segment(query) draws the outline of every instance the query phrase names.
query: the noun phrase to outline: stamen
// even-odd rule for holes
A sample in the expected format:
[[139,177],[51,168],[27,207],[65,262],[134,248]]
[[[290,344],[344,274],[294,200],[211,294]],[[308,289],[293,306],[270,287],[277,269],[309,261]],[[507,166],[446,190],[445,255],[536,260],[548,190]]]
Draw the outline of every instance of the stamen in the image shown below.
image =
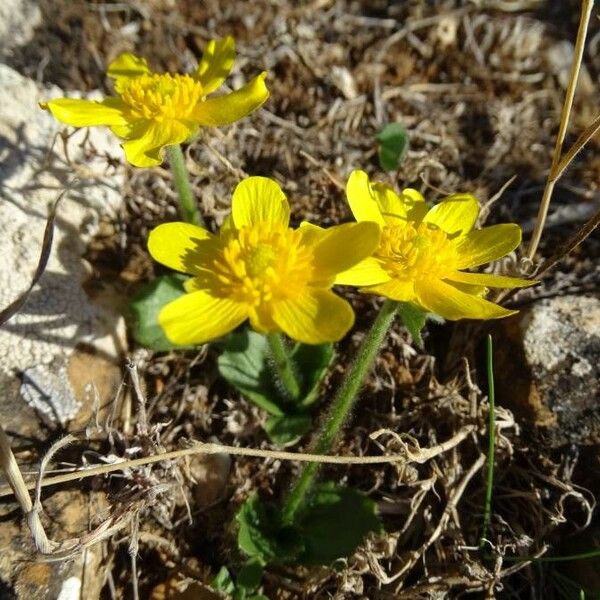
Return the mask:
[[122,99],[130,108],[134,116],[146,119],[165,119],[186,118],[203,96],[203,92],[201,84],[189,75],[153,74],[144,74],[127,82],[119,91]]
[[310,279],[312,272],[312,251],[301,243],[302,238],[290,229],[265,223],[261,223],[238,230],[230,230],[221,234],[222,249],[215,261],[215,269],[219,274],[218,280],[221,285],[220,293],[256,307],[265,302],[297,296]]
[[414,279],[425,276],[442,276],[455,269],[457,257],[454,247],[444,232],[425,223],[421,223],[416,228],[412,223],[398,227],[390,226],[383,228],[380,245],[375,255],[380,261],[382,265],[392,277],[403,279]]

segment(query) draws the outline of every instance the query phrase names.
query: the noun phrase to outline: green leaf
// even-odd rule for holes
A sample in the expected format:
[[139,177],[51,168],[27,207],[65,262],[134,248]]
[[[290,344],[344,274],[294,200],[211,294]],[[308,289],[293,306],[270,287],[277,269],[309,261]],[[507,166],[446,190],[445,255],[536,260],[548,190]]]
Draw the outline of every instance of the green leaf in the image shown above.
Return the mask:
[[393,171],[397,169],[408,148],[408,136],[403,126],[399,123],[389,123],[377,134],[376,138],[379,143],[378,154],[381,167],[386,171]]
[[253,495],[244,503],[236,515],[236,519],[239,525],[238,538],[238,548],[247,555],[263,563],[288,562],[294,560],[303,550],[302,542],[292,527],[282,525],[279,512],[274,506],[262,502],[257,495]]
[[371,499],[354,489],[337,486],[332,482],[324,482],[316,487],[311,496],[304,512],[301,516],[297,525],[304,544],[304,551],[300,558],[301,562],[308,565],[329,565],[337,559],[350,556],[363,539],[366,534],[372,531],[380,532],[383,528],[375,512],[376,506]]
[[224,342],[224,350],[218,359],[218,368],[222,377],[241,392],[250,400],[271,414],[277,416],[285,415],[284,409],[286,400],[282,393],[277,389],[269,364],[269,348],[267,339],[262,335],[245,328],[227,336]]
[[237,578],[237,586],[244,589],[247,592],[254,592],[259,586],[261,582],[264,568],[262,562],[256,558],[252,558],[245,563],[239,570]]
[[291,353],[291,357],[296,366],[297,371],[301,378],[302,394],[303,397],[300,403],[303,407],[307,407],[317,399],[319,391],[320,384],[326,372],[334,357],[333,344],[312,345],[297,343]]
[[301,397],[297,403],[292,403],[282,389],[275,374],[268,342],[266,337],[247,328],[232,333],[224,340],[223,351],[218,360],[218,366],[221,376],[240,391],[250,400],[274,416],[294,415],[315,401],[322,378],[332,359],[334,347],[330,344],[316,345],[296,344],[291,352],[291,357],[301,381]]
[[211,587],[219,591],[222,591],[228,594],[232,594],[235,589],[235,585],[227,568],[223,565],[211,583]]
[[170,274],[158,277],[141,288],[130,302],[130,309],[133,319],[133,326],[132,331],[134,339],[141,345],[156,351],[167,351],[182,346],[176,346],[168,340],[158,322],[158,315],[163,306],[186,293],[182,285],[188,277],[178,274]]
[[406,302],[398,302],[398,313],[401,318],[404,325],[408,330],[414,342],[418,347],[423,348],[423,341],[421,332],[425,325],[428,313],[424,311],[414,304]]
[[264,428],[271,440],[278,445],[288,445],[296,442],[303,435],[312,429],[312,419],[310,415],[302,414],[287,414],[289,415],[271,416],[266,422]]

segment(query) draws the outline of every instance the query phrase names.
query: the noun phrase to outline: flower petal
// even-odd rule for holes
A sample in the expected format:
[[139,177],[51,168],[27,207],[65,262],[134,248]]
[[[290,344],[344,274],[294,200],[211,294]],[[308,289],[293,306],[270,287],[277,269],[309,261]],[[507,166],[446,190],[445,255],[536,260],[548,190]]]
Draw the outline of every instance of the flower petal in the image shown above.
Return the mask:
[[270,305],[258,305],[260,306],[250,308],[249,313],[250,324],[253,329],[258,332],[264,334],[274,331],[279,331],[277,324],[273,321],[272,308]]
[[270,95],[264,82],[267,73],[263,72],[243,87],[231,93],[198,103],[193,112],[193,119],[202,126],[221,126],[230,124],[245,117],[263,104]]
[[232,36],[227,36],[221,40],[211,40],[207,45],[196,73],[197,80],[201,83],[204,95],[208,95],[220,87],[229,74],[233,66],[235,59],[235,42]]
[[123,53],[110,63],[107,70],[107,76],[116,80],[115,87],[118,92],[127,81],[138,77],[143,74],[152,73],[147,63],[146,59],[137,56],[132,53]]
[[369,286],[383,283],[390,280],[390,276],[383,268],[378,260],[373,257],[368,257],[352,267],[336,275],[334,283],[338,285],[365,286]]
[[205,229],[199,226],[182,222],[171,222],[159,225],[150,232],[147,243],[150,254],[156,261],[172,269],[185,273],[194,273],[205,264],[206,258],[211,256],[211,246],[205,242],[214,240],[214,236]]
[[381,213],[387,225],[394,226],[400,226],[408,221],[420,223],[428,211],[428,207],[421,193],[414,189],[410,188],[403,189],[401,193],[397,194],[391,186],[378,182],[370,184]]
[[433,224],[446,233],[450,235],[463,235],[471,231],[476,221],[479,211],[479,203],[475,197],[469,194],[454,194],[444,199],[428,211],[422,222]]
[[429,310],[449,320],[457,320],[465,318],[476,319],[493,319],[507,317],[519,311],[510,310],[488,301],[478,296],[466,293],[449,284],[438,279],[430,279],[417,281],[415,287],[420,304]]
[[353,215],[358,222],[365,221],[375,222],[382,226],[386,224],[375,198],[367,173],[361,170],[354,170],[350,175],[346,185],[346,194],[349,205]]
[[379,244],[380,228],[375,222],[362,222],[360,223],[349,223],[328,228],[314,247],[313,252],[314,259],[313,263],[315,279],[334,277],[339,272],[347,270],[372,254]]
[[164,306],[159,314],[159,324],[163,329],[167,338],[174,344],[187,345],[201,344],[223,336],[234,329],[248,317],[247,306],[229,299],[215,297],[203,291],[197,291],[182,296]]
[[360,292],[380,295],[389,298],[393,300],[406,302],[415,300],[416,296],[415,291],[415,284],[413,280],[390,279],[390,280],[381,284],[367,287],[361,288]]
[[99,126],[103,125],[108,126],[119,126],[126,125],[127,121],[124,115],[125,104],[118,98],[110,97],[100,101],[95,101],[80,99],[63,98],[48,101],[40,104],[41,108],[49,110],[56,119],[61,122],[76,127]]
[[287,227],[289,223],[290,209],[285,195],[278,183],[271,179],[263,177],[253,176],[242,180],[236,187],[232,196],[232,216],[234,225],[237,229],[259,223],[279,224]]
[[467,235],[456,240],[456,249],[458,256],[456,268],[461,269],[475,267],[495,260],[504,256],[515,249],[521,242],[521,228],[516,224],[507,224],[500,224],[469,232]]
[[122,144],[128,163],[138,167],[150,167],[160,165],[163,161],[163,148],[168,145],[180,144],[196,134],[196,125],[180,121],[170,120],[161,122],[149,121],[135,129],[134,137]]
[[407,221],[407,210],[405,205],[399,195],[394,191],[392,187],[386,184],[378,182],[375,182],[370,185],[373,196],[378,206],[380,212],[386,224],[391,225],[397,225]]
[[443,277],[453,282],[459,282],[479,286],[502,288],[513,288],[528,287],[537,283],[535,280],[523,279],[492,274],[480,273],[472,273],[459,271]]
[[292,339],[309,344],[317,344],[336,341],[342,338],[352,326],[354,322],[354,313],[349,303],[328,290],[309,288],[300,296],[277,302],[273,304],[273,318],[278,327]]
[[305,245],[316,245],[323,237],[326,233],[327,230],[325,228],[318,226],[306,221],[300,222],[299,230],[302,235],[302,240]]

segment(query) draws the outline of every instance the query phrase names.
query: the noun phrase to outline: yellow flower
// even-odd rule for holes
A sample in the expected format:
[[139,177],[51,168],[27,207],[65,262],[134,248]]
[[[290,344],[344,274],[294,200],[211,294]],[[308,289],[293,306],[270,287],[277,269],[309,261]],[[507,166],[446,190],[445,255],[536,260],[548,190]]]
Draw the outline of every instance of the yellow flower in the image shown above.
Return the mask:
[[502,257],[516,248],[521,240],[521,230],[517,224],[500,224],[477,230],[473,229],[479,212],[478,200],[469,194],[453,194],[429,209],[419,191],[408,188],[397,194],[391,187],[381,183],[372,183],[365,172],[356,170],[352,173],[347,183],[346,191],[350,208],[358,222],[377,222],[381,228],[380,244],[373,255],[337,277],[335,283],[360,286],[363,292],[383,295],[394,300],[414,303],[449,320],[502,318],[515,313],[483,298],[489,287],[513,288],[533,285],[534,281],[490,274],[463,271]]
[[181,143],[195,136],[200,126],[217,126],[226,125],[245,117],[265,102],[269,94],[264,82],[266,71],[260,74],[241,89],[225,95],[209,99],[205,97],[220,87],[230,72],[235,58],[235,43],[231,36],[222,40],[209,42],[196,72],[192,74],[153,73],[145,60],[130,53],[122,54],[109,65],[107,75],[114,79],[114,86],[117,96],[110,96],[101,101],[63,98],[42,103],[41,107],[50,111],[61,122],[75,127],[108,126],[116,136],[124,140],[122,146],[128,161],[136,167],[149,167],[161,164],[163,147]]
[[153,258],[166,266],[194,276],[184,284],[188,293],[163,307],[159,315],[159,322],[167,337],[175,344],[200,344],[224,335],[249,318],[254,329],[262,333],[281,331],[297,341],[313,344],[335,341],[343,337],[353,324],[354,314],[350,304],[330,291],[337,273],[350,268],[372,254],[379,242],[380,228],[374,223],[351,223],[323,229],[307,224],[295,230],[289,227],[290,209],[285,195],[277,183],[267,178],[249,177],[238,184],[232,196],[232,212],[216,235],[201,227],[181,222],[161,224],[149,235],[148,248]]

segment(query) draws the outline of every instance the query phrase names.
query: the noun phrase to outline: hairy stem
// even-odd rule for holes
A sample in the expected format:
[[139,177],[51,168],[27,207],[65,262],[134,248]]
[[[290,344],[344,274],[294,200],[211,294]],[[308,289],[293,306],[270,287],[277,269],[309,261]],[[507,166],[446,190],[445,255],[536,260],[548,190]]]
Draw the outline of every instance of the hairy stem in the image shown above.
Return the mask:
[[[344,380],[330,408],[312,449],[315,453],[328,453],[338,434],[345,423],[353,407],[362,384],[372,365],[397,311],[397,302],[386,300],[371,328],[364,339],[351,366],[347,372]],[[283,519],[287,522],[292,522],[297,512],[302,506],[315,481],[319,468],[319,464],[308,464],[303,469],[292,489],[283,508]]]
[[196,225],[205,226],[204,221],[200,213],[190,184],[187,170],[185,164],[185,158],[180,145],[176,144],[167,147],[167,154],[175,185],[179,198],[180,207],[182,216],[185,221]]
[[277,333],[270,333],[266,336],[268,341],[277,374],[287,393],[292,400],[299,400],[301,391],[300,386],[297,378],[292,361],[286,348],[281,334]]

